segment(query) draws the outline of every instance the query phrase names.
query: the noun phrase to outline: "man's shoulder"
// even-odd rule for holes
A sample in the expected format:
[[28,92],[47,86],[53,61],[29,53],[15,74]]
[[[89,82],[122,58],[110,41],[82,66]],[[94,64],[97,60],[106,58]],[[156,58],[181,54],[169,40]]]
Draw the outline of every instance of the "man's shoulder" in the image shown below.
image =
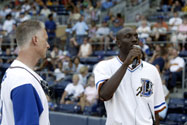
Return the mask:
[[20,68],[17,68],[13,69],[9,68],[6,72],[6,77],[5,81],[7,85],[16,86],[18,86],[24,84],[32,83],[33,76],[28,73],[27,71]]
[[14,78],[15,79],[22,80],[26,79],[28,75],[25,73],[28,73],[24,70],[20,68],[17,68],[13,69],[9,68],[6,73],[8,74],[6,75],[10,77],[8,78]]

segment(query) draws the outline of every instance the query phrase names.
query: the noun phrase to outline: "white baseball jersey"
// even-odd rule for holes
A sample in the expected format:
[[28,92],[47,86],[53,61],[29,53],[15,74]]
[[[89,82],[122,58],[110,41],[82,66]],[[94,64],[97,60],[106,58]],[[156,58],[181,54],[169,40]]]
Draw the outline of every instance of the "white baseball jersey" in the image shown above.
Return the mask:
[[[134,69],[131,69],[131,66],[129,66],[124,76],[121,81],[121,82],[113,96],[110,100],[104,102],[107,114],[107,118],[106,125],[152,125],[153,123],[152,117],[154,117],[154,113],[162,110],[166,107],[160,76],[156,68],[152,65],[146,62],[142,61],[141,61],[139,65]],[[115,57],[111,59],[99,62],[96,66],[94,70],[95,80],[96,87],[99,93],[99,91],[100,87],[105,80],[110,79],[111,76],[120,68],[123,63],[118,57]]]
[[21,62],[17,60],[15,60],[11,65],[10,67],[24,67],[22,68],[9,68],[6,72],[3,78],[3,81],[1,85],[1,98],[2,108],[1,106],[2,112],[2,120],[1,125],[13,125],[17,124],[22,125],[49,125],[49,117],[48,104],[46,96],[39,82],[37,82],[43,80],[40,76],[31,69]]

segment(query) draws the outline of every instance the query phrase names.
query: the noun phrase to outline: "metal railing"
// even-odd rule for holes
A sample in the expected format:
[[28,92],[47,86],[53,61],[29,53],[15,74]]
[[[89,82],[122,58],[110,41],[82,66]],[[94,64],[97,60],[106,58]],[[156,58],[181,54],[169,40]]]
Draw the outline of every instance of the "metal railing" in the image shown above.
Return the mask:
[[185,63],[182,73],[182,91],[184,94],[184,89],[187,88],[187,80],[186,75],[187,61],[187,57],[183,57],[184,61],[185,59]]

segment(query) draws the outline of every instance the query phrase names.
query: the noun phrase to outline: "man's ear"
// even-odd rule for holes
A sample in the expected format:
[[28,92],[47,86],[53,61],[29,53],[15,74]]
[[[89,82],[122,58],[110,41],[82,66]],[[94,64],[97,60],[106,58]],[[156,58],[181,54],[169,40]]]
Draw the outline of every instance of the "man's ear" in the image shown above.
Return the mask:
[[32,41],[33,45],[37,45],[38,40],[37,36],[33,36],[32,39]]

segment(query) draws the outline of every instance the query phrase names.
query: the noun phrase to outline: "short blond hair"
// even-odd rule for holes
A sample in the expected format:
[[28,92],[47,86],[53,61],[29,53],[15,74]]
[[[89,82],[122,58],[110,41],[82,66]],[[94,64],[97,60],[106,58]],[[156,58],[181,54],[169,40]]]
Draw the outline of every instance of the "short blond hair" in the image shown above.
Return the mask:
[[45,27],[44,23],[36,20],[29,20],[22,22],[16,29],[16,37],[17,45],[19,48],[23,48],[24,46],[29,44],[29,43],[32,39],[32,37],[38,33],[40,31],[45,28]]

